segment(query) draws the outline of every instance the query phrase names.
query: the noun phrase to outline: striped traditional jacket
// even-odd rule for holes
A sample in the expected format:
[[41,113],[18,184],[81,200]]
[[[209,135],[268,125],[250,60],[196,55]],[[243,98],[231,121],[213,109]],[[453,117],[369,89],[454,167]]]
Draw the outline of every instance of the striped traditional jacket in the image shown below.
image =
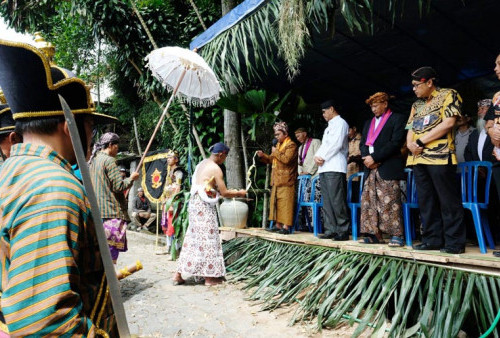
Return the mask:
[[133,182],[130,178],[123,179],[121,175],[118,167],[114,158],[101,151],[96,156],[92,161],[90,165],[91,178],[94,187],[100,210],[102,219],[111,219],[116,218],[128,220],[127,205],[123,192],[132,186]]
[[[90,216],[90,206],[83,187],[73,174],[69,163],[49,147],[31,144],[18,144],[12,147],[11,157],[5,161],[0,171],[0,300],[3,329],[7,326],[11,336],[57,336],[94,335],[98,326],[113,334],[116,329],[112,307],[106,296],[104,271],[94,226]],[[100,323],[95,323],[100,310],[104,308]],[[99,290],[104,291],[98,300]]]

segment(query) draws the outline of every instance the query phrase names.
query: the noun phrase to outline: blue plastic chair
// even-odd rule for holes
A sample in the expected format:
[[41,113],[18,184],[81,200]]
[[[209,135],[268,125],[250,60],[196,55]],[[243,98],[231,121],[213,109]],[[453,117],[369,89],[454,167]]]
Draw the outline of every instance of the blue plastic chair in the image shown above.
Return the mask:
[[[359,227],[359,217],[358,210],[360,210],[361,204],[361,198],[363,189],[364,181],[364,172],[353,173],[348,179],[347,188],[347,204],[350,209],[351,213],[352,238],[355,242],[358,238]],[[359,177],[359,181],[358,202],[353,202],[353,194],[352,183],[354,178]]]
[[[463,207],[470,210],[472,214],[475,228],[480,250],[483,254],[487,253],[486,244],[484,238],[483,231],[486,236],[489,246],[492,249],[496,248],[490,230],[486,213],[489,201],[489,190],[491,181],[492,169],[492,163],[484,161],[471,161],[457,164],[460,169],[461,193]],[[484,190],[484,200],[479,202],[478,195],[478,182],[479,168],[482,167],[486,169],[486,180]]]
[[407,174],[406,189],[406,202],[402,204],[403,210],[404,228],[406,244],[408,246],[412,246],[412,241],[415,236],[415,228],[411,212],[411,209],[419,209],[417,194],[416,186],[413,171],[411,168],[405,168],[405,173]]
[[[300,202],[297,206],[297,214],[300,209],[304,210],[308,207],[312,207],[312,215],[313,233],[317,238],[318,233],[322,233],[322,227],[320,214],[320,210],[323,206],[323,198],[322,196],[320,202],[315,202],[314,200],[316,189],[316,183],[319,179],[319,174],[311,180],[311,193],[309,201],[304,201]],[[306,211],[306,219],[308,223],[308,227],[310,228],[309,220]]]
[[[304,199],[305,194],[307,186],[311,179],[311,175],[301,175],[296,179],[298,180],[297,199],[296,205],[297,205],[295,212],[293,224],[293,226],[295,230],[299,230],[299,219],[300,207],[303,202],[305,202]],[[307,225],[309,229],[310,230],[311,230],[310,221],[308,215],[306,211],[305,216]]]

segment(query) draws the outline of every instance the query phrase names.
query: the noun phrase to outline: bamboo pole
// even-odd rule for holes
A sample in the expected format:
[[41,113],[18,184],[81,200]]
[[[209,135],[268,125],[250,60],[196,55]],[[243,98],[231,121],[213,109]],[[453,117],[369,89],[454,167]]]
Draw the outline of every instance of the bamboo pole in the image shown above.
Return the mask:
[[245,173],[248,173],[248,167],[249,169],[248,162],[248,154],[246,145],[246,141],[244,135],[243,128],[240,128],[240,132],[242,145],[243,155],[244,159]]
[[[266,191],[264,194],[263,216],[262,223],[262,228],[266,228],[267,224],[268,203],[268,192]],[[268,189],[270,176],[270,167],[268,163],[266,166],[266,176],[264,189],[266,190]]]
[[138,150],[139,154],[139,156],[142,156],[142,152],[139,139],[137,125],[135,117],[133,117],[133,123],[135,136]]
[[205,31],[207,30],[207,28],[198,9],[196,5],[193,0],[190,0],[190,3],[194,10],[202,26]]
[[[208,158],[207,157],[205,151],[203,147],[199,136],[194,126],[193,121],[191,121],[192,125],[192,132],[198,147],[203,158],[204,159]],[[187,108],[184,103],[181,103],[181,106],[185,113],[185,116],[189,119],[191,119]]]
[[149,39],[153,45],[154,49],[158,49],[158,47],[155,41],[152,36],[151,32],[150,31],[146,25],[142,17],[142,16],[135,5],[135,4],[134,0],[131,0],[131,4],[134,11],[138,17],[139,20],[144,29],[145,29],[146,33],[147,34]]

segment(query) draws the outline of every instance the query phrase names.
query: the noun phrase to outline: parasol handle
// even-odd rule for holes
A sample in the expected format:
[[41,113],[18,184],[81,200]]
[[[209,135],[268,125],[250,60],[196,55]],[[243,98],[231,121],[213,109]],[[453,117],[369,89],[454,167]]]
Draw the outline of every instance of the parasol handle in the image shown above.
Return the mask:
[[168,101],[166,106],[157,124],[153,133],[145,150],[144,151],[140,161],[136,168],[135,172],[138,173],[142,164],[158,131],[162,123],[175,96],[182,82],[187,70],[185,67],[183,71],[181,74],[177,84],[173,91],[171,96]]

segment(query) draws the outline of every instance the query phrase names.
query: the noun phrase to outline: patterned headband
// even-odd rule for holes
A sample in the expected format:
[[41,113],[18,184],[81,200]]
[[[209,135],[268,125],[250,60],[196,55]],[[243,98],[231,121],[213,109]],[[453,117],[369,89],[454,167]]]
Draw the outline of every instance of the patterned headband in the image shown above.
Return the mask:
[[387,93],[383,92],[377,92],[371,96],[366,100],[365,101],[366,104],[370,105],[373,103],[383,102],[387,102],[395,97],[391,96],[390,97]]
[[484,99],[479,101],[478,101],[477,105],[479,106],[477,107],[490,107],[492,103],[492,100],[490,99]]
[[276,122],[273,127],[273,129],[276,133],[276,131],[281,131],[285,133],[286,134],[288,134],[288,124],[287,126],[286,122]]

